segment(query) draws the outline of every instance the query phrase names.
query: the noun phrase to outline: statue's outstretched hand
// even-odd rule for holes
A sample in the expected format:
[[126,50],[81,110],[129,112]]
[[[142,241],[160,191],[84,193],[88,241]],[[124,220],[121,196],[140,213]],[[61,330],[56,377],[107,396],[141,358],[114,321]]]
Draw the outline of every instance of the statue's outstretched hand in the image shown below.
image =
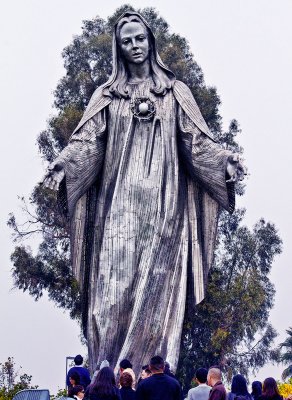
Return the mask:
[[64,169],[59,166],[52,163],[48,168],[48,170],[41,184],[45,187],[55,191],[58,191],[60,184],[63,179],[65,175]]
[[227,172],[228,178],[226,182],[235,182],[243,180],[245,175],[247,175],[247,169],[243,163],[242,159],[240,158],[239,154],[234,154],[229,156],[227,163]]

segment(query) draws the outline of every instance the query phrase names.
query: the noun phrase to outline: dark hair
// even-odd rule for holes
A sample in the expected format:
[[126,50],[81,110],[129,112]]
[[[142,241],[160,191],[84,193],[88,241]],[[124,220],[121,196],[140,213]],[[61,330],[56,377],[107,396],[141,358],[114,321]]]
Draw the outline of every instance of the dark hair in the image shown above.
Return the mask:
[[132,365],[130,361],[126,359],[123,359],[120,363],[120,365],[119,363],[120,368],[125,369],[129,368],[132,369]]
[[125,372],[120,376],[120,380],[119,381],[121,386],[124,387],[132,387],[133,382],[133,378],[132,378],[131,374],[130,374],[126,372]]
[[80,375],[77,373],[79,372],[73,371],[69,374],[69,378],[73,379],[75,381],[75,385],[79,385],[80,383]]
[[167,69],[157,57],[155,42],[155,38],[150,28],[140,15],[138,13],[126,12],[118,21],[115,27],[114,35],[115,35],[116,54],[117,60],[114,60],[117,64],[115,73],[109,81],[104,85],[104,89],[108,89],[110,95],[127,98],[129,97],[127,86],[128,76],[126,63],[120,49],[120,30],[126,23],[133,22],[139,23],[145,30],[149,44],[149,60],[151,67],[152,77],[154,85],[150,90],[157,95],[164,95],[172,88],[175,77],[173,73]]
[[262,393],[262,383],[259,381],[256,381],[252,382],[252,392],[251,394],[255,400],[259,399],[258,398]]
[[104,396],[110,396],[115,395],[116,391],[115,388],[116,388],[114,372],[113,371],[110,367],[103,367],[98,373],[93,383],[94,384],[91,384],[89,389],[89,393],[94,393],[101,397]]
[[142,365],[142,370],[144,370],[147,374],[151,374],[151,372],[149,368],[149,365],[144,365],[143,367]]
[[195,376],[197,380],[201,383],[206,383],[207,381],[208,370],[205,368],[200,368],[196,370]]
[[160,370],[164,370],[164,366],[165,366],[163,358],[160,356],[155,356],[151,358],[150,363],[151,369]]
[[234,376],[233,375],[231,386],[231,393],[232,393],[238,396],[243,396],[248,395],[247,382],[243,375],[239,374],[238,374]]
[[280,395],[277,385],[277,383],[274,378],[270,377],[268,378],[266,378],[263,383],[263,395],[264,395],[269,398],[271,398],[275,396],[276,395]]
[[81,365],[83,362],[83,357],[79,354],[80,355],[76,355],[74,359],[75,366],[76,365]]
[[73,395],[77,395],[80,392],[84,392],[84,390],[83,386],[79,385],[75,385],[71,390],[71,394]]

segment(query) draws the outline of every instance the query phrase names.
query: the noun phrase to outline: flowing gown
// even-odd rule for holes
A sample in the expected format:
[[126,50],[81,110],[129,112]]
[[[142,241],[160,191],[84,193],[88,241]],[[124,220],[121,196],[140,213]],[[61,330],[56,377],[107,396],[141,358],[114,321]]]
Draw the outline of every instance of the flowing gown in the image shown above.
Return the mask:
[[[106,358],[113,367],[123,358],[129,358],[136,369],[147,363],[154,354],[161,354],[176,369],[178,358],[187,292],[194,303],[202,300],[207,273],[202,252],[202,233],[198,229],[200,193],[193,189],[201,185],[220,202],[224,203],[229,196],[225,180],[226,160],[230,153],[224,150],[198,129],[177,101],[171,90],[165,96],[157,96],[150,92],[151,81],[129,85],[130,99],[114,98],[111,103],[83,125],[59,157],[58,162],[65,170],[68,195],[72,199],[75,195],[77,207],[73,216],[76,244],[73,257],[85,257],[84,246],[76,233],[82,229],[78,214],[90,200],[90,196],[80,202],[81,194],[93,187],[95,191],[95,201],[89,204],[91,209],[88,218],[92,227],[91,239],[86,241],[91,250],[87,254],[87,280],[80,280],[86,287],[81,288],[86,294],[86,332],[91,367]],[[150,121],[142,121],[134,117],[130,104],[131,99],[146,97],[155,103],[156,113]]]

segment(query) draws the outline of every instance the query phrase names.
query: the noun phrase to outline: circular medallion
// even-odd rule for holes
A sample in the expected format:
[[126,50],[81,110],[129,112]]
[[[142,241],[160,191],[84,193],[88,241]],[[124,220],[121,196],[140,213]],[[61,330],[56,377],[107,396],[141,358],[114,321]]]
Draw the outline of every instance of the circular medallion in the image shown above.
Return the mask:
[[154,115],[156,111],[154,102],[149,99],[150,98],[144,97],[140,97],[138,98],[132,99],[130,104],[131,110],[136,118],[140,120],[150,120]]

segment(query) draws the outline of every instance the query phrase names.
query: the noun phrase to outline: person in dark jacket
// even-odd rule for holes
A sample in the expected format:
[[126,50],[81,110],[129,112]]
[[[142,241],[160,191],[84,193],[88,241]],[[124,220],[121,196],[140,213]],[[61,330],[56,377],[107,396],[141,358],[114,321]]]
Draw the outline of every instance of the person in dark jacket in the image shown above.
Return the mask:
[[263,391],[261,396],[259,396],[258,400],[283,400],[283,396],[280,395],[278,388],[277,383],[274,378],[270,377],[268,378],[266,378],[263,383]]
[[79,354],[74,359],[74,363],[76,365],[68,370],[66,382],[69,389],[72,385],[69,379],[70,375],[74,372],[78,373],[78,374],[80,378],[80,382],[79,384],[83,386],[85,390],[90,383],[91,381],[90,375],[88,369],[82,366],[83,362],[83,357]]
[[120,392],[122,400],[134,400],[136,399],[136,395],[135,390],[132,389],[133,381],[133,379],[130,373],[126,372],[123,372],[121,376],[119,381],[121,388],[120,387]]
[[239,374],[238,374],[232,377],[231,391],[228,395],[228,400],[253,400],[252,396],[249,394],[247,386],[247,382],[243,375]]
[[175,375],[171,372],[170,365],[167,361],[165,362],[164,373],[167,375],[171,377],[176,379]]
[[222,384],[221,377],[221,372],[219,368],[217,367],[211,367],[208,372],[207,379],[207,381],[208,385],[212,387],[211,392],[210,390],[209,400],[226,400],[226,391],[224,385]]
[[164,362],[163,358],[159,356],[151,357],[149,367],[152,373],[152,376],[140,382],[137,388],[136,395],[136,400],[181,400],[181,388],[177,380],[169,376],[164,373]]
[[80,385],[75,385],[72,389],[71,387],[71,392],[72,396],[71,397],[77,400],[83,400],[84,396],[84,388]]
[[109,367],[104,367],[99,371],[93,384],[89,385],[85,393],[85,400],[121,400],[120,392],[115,383],[115,378],[113,370]]
[[259,397],[262,393],[262,383],[259,381],[256,381],[252,382],[252,390],[251,394],[254,400],[258,400]]
[[69,376],[69,380],[70,386],[68,388],[68,397],[74,398],[73,397],[73,391],[74,387],[79,386],[80,386],[80,378],[79,374],[75,371],[74,370],[70,372]]

